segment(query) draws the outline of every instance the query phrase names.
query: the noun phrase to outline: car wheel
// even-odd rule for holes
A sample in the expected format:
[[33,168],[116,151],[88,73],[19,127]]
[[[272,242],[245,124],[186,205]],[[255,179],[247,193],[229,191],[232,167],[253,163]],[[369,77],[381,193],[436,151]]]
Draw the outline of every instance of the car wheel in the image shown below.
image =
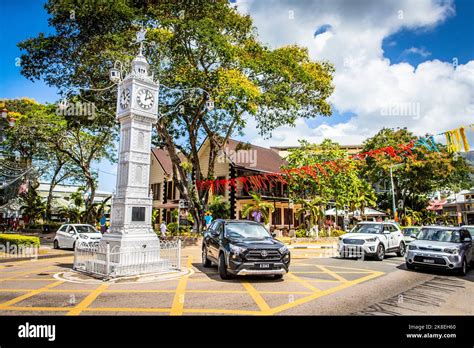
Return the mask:
[[57,240],[54,240],[53,243],[53,248],[55,249],[59,249],[59,245]]
[[401,241],[399,248],[398,253],[397,251],[397,256],[402,257],[405,255],[406,247],[404,243],[402,242]]
[[465,258],[464,257],[460,270],[459,268],[459,273],[461,276],[465,276],[466,275],[468,271],[467,262]]
[[202,265],[207,268],[211,266],[211,261],[208,259],[207,254],[207,248],[205,245],[202,249]]
[[412,270],[416,269],[415,268],[415,266],[414,265],[407,262],[406,261],[406,265],[407,269]]
[[283,278],[283,274],[275,274],[274,277],[276,280],[282,279]]
[[384,244],[379,244],[377,248],[376,254],[375,255],[375,259],[379,261],[382,261],[384,259],[385,253],[385,249],[383,245]]
[[227,268],[225,262],[225,258],[224,253],[221,253],[219,257],[218,269],[219,275],[221,279],[225,280],[230,278],[228,271],[227,273]]

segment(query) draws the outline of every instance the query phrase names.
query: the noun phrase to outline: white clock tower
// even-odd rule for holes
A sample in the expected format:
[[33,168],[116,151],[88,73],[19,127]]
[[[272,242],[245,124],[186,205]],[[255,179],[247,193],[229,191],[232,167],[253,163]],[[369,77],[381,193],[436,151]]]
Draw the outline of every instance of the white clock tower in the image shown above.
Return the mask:
[[[120,124],[120,143],[116,191],[112,201],[111,223],[109,231],[102,237],[101,245],[109,244],[111,250],[122,252],[139,248],[159,248],[159,240],[151,225],[152,207],[152,198],[150,193],[149,178],[152,125],[157,122],[158,106],[158,85],[149,74],[149,65],[146,59],[142,54],[142,47],[140,47],[140,53],[133,59],[130,73],[118,84],[118,92],[116,117]],[[123,263],[120,259],[115,262]]]

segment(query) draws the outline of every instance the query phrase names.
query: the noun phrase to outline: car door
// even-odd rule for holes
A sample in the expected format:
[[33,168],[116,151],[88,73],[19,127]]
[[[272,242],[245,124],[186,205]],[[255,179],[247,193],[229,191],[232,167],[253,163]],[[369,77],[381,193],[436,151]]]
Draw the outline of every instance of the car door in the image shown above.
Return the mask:
[[209,246],[209,252],[213,258],[217,260],[218,259],[220,244],[220,235],[222,231],[223,227],[223,222],[221,221],[217,221],[214,225],[212,230],[210,231]]
[[469,264],[472,260],[472,251],[473,253],[472,238],[470,232],[467,230],[462,230],[460,231],[461,235],[461,240],[463,244],[463,246],[462,246],[465,251],[466,259]]
[[391,248],[392,247],[392,243],[391,241],[392,237],[391,235],[392,233],[390,228],[390,224],[383,224],[383,234],[386,245],[385,244],[386,250]]
[[70,225],[68,229],[67,228],[66,239],[67,239],[66,243],[66,247],[68,248],[72,248],[76,239],[76,232],[74,226]]
[[390,248],[394,248],[399,246],[401,235],[400,237],[401,233],[398,228],[398,227],[393,224],[389,224],[390,234]]
[[57,240],[59,245],[59,247],[66,247],[65,242],[66,244],[66,240],[65,236],[67,229],[69,225],[64,225],[60,227],[60,228],[56,233]]

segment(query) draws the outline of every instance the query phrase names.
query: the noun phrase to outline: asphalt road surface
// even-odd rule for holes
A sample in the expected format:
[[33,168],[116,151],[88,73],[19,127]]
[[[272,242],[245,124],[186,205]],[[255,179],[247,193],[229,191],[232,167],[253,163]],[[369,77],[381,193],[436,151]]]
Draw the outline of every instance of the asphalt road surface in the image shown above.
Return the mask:
[[101,282],[95,279],[86,283],[65,280],[61,275],[71,271],[73,256],[60,258],[0,263],[0,315],[144,315],[352,315],[459,315],[474,314],[474,270],[464,277],[441,272],[409,271],[405,268],[403,258],[388,255],[384,261],[343,259],[332,256],[326,251],[310,250],[294,250],[290,272],[281,280],[275,280],[270,277],[239,277],[225,282],[219,278],[216,267],[202,268],[199,247],[188,247],[183,250],[183,264],[193,270],[188,275],[168,280],[140,282]]

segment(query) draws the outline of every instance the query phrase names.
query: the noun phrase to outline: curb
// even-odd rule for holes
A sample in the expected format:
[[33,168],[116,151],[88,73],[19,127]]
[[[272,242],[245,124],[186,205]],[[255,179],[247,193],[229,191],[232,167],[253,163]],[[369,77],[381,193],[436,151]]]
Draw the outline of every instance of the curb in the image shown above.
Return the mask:
[[20,257],[4,258],[0,258],[0,265],[1,263],[5,263],[19,261],[37,260],[42,259],[59,258],[69,256],[74,256],[74,254],[68,253],[63,253],[61,254],[53,254],[41,255],[34,257]]
[[299,246],[291,245],[287,245],[288,249],[337,249],[337,245],[303,245]]

